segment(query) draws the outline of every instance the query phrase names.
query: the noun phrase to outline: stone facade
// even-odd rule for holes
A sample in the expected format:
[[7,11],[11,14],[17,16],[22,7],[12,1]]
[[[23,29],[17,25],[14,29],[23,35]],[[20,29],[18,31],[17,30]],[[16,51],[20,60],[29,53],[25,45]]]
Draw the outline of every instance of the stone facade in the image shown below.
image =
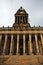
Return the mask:
[[[2,58],[7,59],[7,56],[9,58],[9,57],[12,57],[10,58],[12,60],[8,61],[9,59],[5,61],[3,59],[2,60],[0,59],[2,61],[3,60],[4,62],[9,64],[9,62],[11,62],[13,60],[13,62],[11,64],[14,62],[14,60],[16,60],[15,62],[18,61],[16,60],[17,57],[19,60],[20,56],[22,56],[21,58],[22,58],[22,60],[20,59],[19,61],[21,62],[18,62],[21,63],[22,60],[24,59],[24,60],[29,61],[29,59],[31,59],[31,55],[33,60],[35,60],[35,58],[37,58],[39,56],[43,57],[43,27],[41,27],[39,26],[39,27],[36,27],[34,26],[34,27],[31,27],[30,23],[28,23],[28,15],[27,12],[25,11],[25,9],[22,8],[22,7],[16,12],[16,14],[15,14],[15,22],[12,27],[0,27],[0,57],[2,57]],[[37,56],[34,58],[34,56]],[[32,60],[30,60],[30,61],[32,61]],[[15,65],[17,65],[16,63]],[[28,59],[27,56],[28,56]],[[23,62],[25,63],[24,61]],[[30,65],[28,64],[28,65]],[[34,58],[34,59],[33,59]],[[14,59],[14,60],[13,60]],[[21,60],[21,61],[20,61]],[[1,62],[0,62],[1,63]],[[31,63],[31,62],[30,62]],[[14,64],[13,64],[14,65]],[[19,64],[18,64],[19,65]],[[21,65],[21,64],[20,64]]]

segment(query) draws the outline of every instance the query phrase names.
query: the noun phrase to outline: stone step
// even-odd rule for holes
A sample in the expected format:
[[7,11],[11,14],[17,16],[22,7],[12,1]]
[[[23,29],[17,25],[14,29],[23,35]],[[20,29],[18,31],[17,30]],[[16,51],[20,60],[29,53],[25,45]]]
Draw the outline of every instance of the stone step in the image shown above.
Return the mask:
[[[43,55],[22,55],[24,56],[20,55],[22,56],[18,55],[13,56],[15,55],[9,55],[8,59],[4,62],[5,64],[10,65],[43,65]],[[7,56],[6,55],[6,57],[7,57]]]

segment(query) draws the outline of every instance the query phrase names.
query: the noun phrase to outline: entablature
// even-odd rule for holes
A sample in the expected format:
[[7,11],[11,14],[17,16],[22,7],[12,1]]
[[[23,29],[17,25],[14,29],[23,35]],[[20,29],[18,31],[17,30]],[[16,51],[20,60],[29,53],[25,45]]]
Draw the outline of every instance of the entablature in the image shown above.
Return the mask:
[[22,31],[17,31],[11,30],[13,31],[6,30],[8,31],[0,31],[0,34],[43,34],[43,30],[38,31],[36,30],[32,31],[34,30]]
[[31,27],[27,26],[27,28],[24,24],[24,26],[19,25],[21,26],[13,27],[0,27],[0,31],[43,31],[43,27]]

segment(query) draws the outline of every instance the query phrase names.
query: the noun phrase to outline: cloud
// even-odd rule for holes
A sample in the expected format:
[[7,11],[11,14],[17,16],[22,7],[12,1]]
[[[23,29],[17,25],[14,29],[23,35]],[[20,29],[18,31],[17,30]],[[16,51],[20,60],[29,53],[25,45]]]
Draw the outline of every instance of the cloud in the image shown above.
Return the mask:
[[2,25],[6,26],[10,25],[8,26],[12,26],[12,25],[14,22],[14,13],[21,7],[19,6],[23,6],[24,9],[25,7],[25,9],[29,14],[30,21],[28,21],[32,24],[30,25],[40,25],[38,24],[43,25],[43,0],[0,0],[0,26],[4,26]]

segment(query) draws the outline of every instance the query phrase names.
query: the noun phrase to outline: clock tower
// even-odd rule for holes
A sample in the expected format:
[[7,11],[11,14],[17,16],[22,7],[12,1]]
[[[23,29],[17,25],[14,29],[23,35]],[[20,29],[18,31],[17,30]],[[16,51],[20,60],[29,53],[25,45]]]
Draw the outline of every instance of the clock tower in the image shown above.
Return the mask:
[[25,10],[25,9],[22,8],[24,7],[20,7],[20,9],[18,9],[18,10],[15,14],[15,24],[14,22],[13,27],[22,26],[20,27],[24,26],[22,27],[26,26],[24,27],[30,27],[30,24],[28,22],[28,14]]

